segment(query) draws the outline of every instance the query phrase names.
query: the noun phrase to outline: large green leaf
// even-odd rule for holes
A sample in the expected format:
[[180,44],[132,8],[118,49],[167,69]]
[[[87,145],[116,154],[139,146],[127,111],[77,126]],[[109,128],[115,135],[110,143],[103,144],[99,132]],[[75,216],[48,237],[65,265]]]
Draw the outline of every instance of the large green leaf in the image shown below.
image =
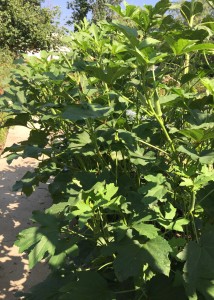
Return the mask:
[[159,97],[160,104],[163,105],[171,105],[179,101],[180,100],[181,100],[179,96],[180,95],[175,94],[172,94],[168,95]]
[[16,182],[13,186],[13,190],[16,191],[20,190],[25,193],[26,196],[30,196],[35,189],[35,187],[39,185],[39,180],[36,173],[28,171],[22,178],[21,180],[17,181]]
[[147,224],[139,221],[140,222],[136,222],[131,225],[132,228],[139,232],[139,234],[147,237],[150,239],[153,239],[157,237],[158,235],[159,229],[155,227],[155,226],[151,224]]
[[182,145],[178,147],[177,151],[183,153],[184,153],[191,157],[194,161],[198,159],[199,159],[199,157],[197,153],[194,149],[190,149]]
[[199,142],[203,139],[204,135],[204,130],[202,129],[183,129],[178,132],[185,136],[194,140],[195,141]]
[[47,237],[43,235],[41,239],[34,247],[29,254],[29,267],[32,268],[40,261],[43,259],[46,253],[49,253],[50,255],[54,255],[55,251],[55,246]]
[[107,283],[97,272],[93,271],[86,271],[84,272],[78,272],[77,275],[78,281],[72,281],[64,287],[60,288],[60,292],[66,292],[65,296],[60,298],[60,299],[65,300],[69,299],[88,300],[100,299],[105,300],[112,300],[112,296],[113,296],[111,291],[108,287]]
[[42,233],[39,232],[38,227],[32,227],[27,229],[26,229],[19,233],[19,234],[15,243],[15,245],[19,247],[19,251],[20,253],[24,252],[24,251],[29,249],[29,248],[37,243],[38,243],[42,236]]
[[21,113],[12,118],[8,118],[4,124],[4,126],[13,126],[18,125],[27,126],[27,122],[30,121],[30,114],[28,113]]
[[151,240],[144,244],[140,244],[138,241],[126,239],[126,238],[118,245],[117,250],[118,254],[114,262],[114,267],[117,277],[121,282],[132,276],[136,277],[140,276],[140,272],[142,271],[143,265],[148,264],[151,269],[155,272],[164,274],[164,275],[168,276],[170,271],[170,261],[168,257],[169,253],[171,249],[167,241],[159,236]]
[[124,67],[118,66],[111,66],[113,67],[108,66],[104,69],[98,67],[92,66],[88,66],[86,69],[86,71],[90,76],[95,77],[108,84],[113,84],[116,80],[124,75],[128,74],[130,72],[128,67],[122,66]]
[[148,175],[144,177],[147,181],[148,183],[144,185],[142,185],[139,189],[139,193],[145,195],[144,197],[144,201],[147,202],[152,202],[155,200],[165,201],[165,200],[164,196],[167,194],[168,190],[165,177],[161,174],[160,173],[155,176],[151,175]]
[[153,12],[155,14],[162,15],[169,9],[170,5],[170,4],[169,0],[162,0],[158,1],[154,7]]
[[188,22],[190,22],[192,16],[199,14],[203,12],[203,4],[201,2],[197,1],[189,1],[191,2],[186,1],[182,3],[180,11],[181,11],[181,13]]
[[214,288],[213,290],[214,279],[214,227],[209,227],[211,228],[203,233],[199,242],[199,243],[193,242],[195,241],[190,241],[182,252],[178,254],[178,258],[186,262],[183,269],[184,275],[183,274],[186,285],[186,288],[188,296],[197,299],[196,292],[198,291],[204,296],[206,300],[210,300],[214,298]]
[[187,53],[189,52],[201,50],[206,51],[206,50],[209,51],[213,51],[214,49],[214,44],[210,43],[205,43],[201,44],[198,44],[190,46],[189,47],[184,49],[183,53]]
[[205,141],[206,140],[213,139],[214,137],[214,129],[211,122],[211,128],[205,129],[205,128],[207,124],[203,124],[199,126],[195,126],[189,129],[183,129],[179,131],[179,133],[197,142]]
[[138,34],[137,30],[135,28],[129,27],[125,25],[117,23],[113,23],[113,26],[120,31],[127,37],[131,44],[131,45],[135,46],[139,43],[137,38]]
[[167,42],[173,51],[175,55],[180,55],[184,53],[187,48],[191,46],[197,42],[197,40],[192,40],[180,38],[176,38],[176,37],[169,35],[165,37],[166,42]]
[[206,78],[201,78],[201,80],[202,84],[206,87],[210,94],[214,95],[214,79],[212,79],[205,77]]
[[101,105],[95,104],[87,104],[83,105],[77,104],[72,104],[74,105],[70,105],[66,106],[61,115],[61,118],[75,122],[80,120],[84,120],[92,118],[92,119],[97,118],[102,118],[109,114],[109,113],[111,110],[111,108],[107,107],[102,107]]
[[135,165],[140,165],[144,166],[148,164],[153,163],[156,159],[154,152],[150,151],[149,151],[146,153],[144,153],[144,149],[140,148],[134,152],[129,151],[130,159],[131,162]]

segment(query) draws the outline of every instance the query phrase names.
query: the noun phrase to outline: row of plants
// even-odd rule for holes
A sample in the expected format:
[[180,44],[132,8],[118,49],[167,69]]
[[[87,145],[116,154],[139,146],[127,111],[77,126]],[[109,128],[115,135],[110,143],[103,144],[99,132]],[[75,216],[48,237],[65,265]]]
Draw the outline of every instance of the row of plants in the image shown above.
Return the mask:
[[120,17],[118,22],[90,24],[85,20],[80,28],[67,39],[72,51],[56,60],[48,60],[49,53],[43,52],[41,59],[29,57],[19,60],[10,85],[1,101],[1,108],[10,115],[4,126],[20,125],[30,127],[29,139],[4,150],[9,152],[8,163],[19,157],[32,157],[38,159],[38,167],[32,172],[28,171],[14,186],[14,190],[20,190],[29,197],[41,182],[47,183],[54,204],[45,211],[34,211],[32,218],[36,225],[21,232],[16,242],[21,252],[28,252],[31,269],[44,258],[48,261],[51,273],[44,282],[34,287],[31,292],[24,294],[25,299],[76,299],[81,300],[108,299],[125,300],[191,299],[210,300],[214,298],[214,264],[213,197],[214,125],[213,104],[214,88],[212,55],[214,50],[212,39],[214,24],[211,16],[206,16],[198,25],[193,21],[203,10],[202,2],[194,1],[182,3],[180,10],[183,21],[173,18],[168,12],[171,7],[169,0],[161,0],[154,6],[146,5],[142,8],[127,4],[123,11],[120,6],[111,7]]
[[[0,96],[4,94],[4,90],[6,86],[7,88],[8,82],[9,80],[10,82],[10,73],[11,71],[14,67],[13,62],[14,58],[11,52],[7,49],[0,49]],[[3,150],[5,143],[7,135],[8,129],[4,127],[2,129],[0,126],[0,155]],[[1,127],[4,123],[6,119],[6,114],[4,113],[0,110],[0,125]]]

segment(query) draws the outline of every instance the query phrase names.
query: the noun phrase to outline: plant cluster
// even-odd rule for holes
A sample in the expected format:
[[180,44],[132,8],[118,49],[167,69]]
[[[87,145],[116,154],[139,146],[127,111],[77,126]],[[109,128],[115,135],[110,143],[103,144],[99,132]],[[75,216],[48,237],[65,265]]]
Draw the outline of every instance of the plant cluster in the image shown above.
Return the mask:
[[0,49],[9,49],[12,53],[19,54],[20,52],[44,50],[45,49],[47,50],[53,48],[59,44],[59,35],[60,31],[54,23],[53,19],[57,16],[58,12],[57,10],[51,10],[40,7],[40,1],[13,0],[0,0]]
[[85,20],[78,32],[73,33],[71,40],[71,52],[57,60],[48,60],[48,53],[43,52],[42,58],[25,58],[17,67],[10,85],[1,101],[1,107],[11,115],[4,126],[21,125],[31,128],[29,139],[9,147],[8,163],[19,157],[32,157],[38,159],[38,166],[33,172],[28,172],[14,186],[14,190],[20,190],[29,196],[41,182],[47,183],[54,204],[44,212],[37,211],[31,216],[36,225],[21,232],[16,242],[21,252],[28,252],[31,269],[42,259],[47,259],[52,271],[45,281],[32,289],[31,293],[25,294],[26,299],[128,300],[189,299],[210,300],[214,298],[214,237],[213,216],[214,208],[213,197],[214,127],[213,104],[214,95],[213,66],[207,58],[213,54],[214,46],[209,40],[212,36],[214,23],[205,19],[199,24],[194,24],[194,18],[203,11],[203,6],[196,1],[185,2],[185,24],[174,19],[167,12],[170,7],[168,0],[161,0],[154,7],[147,5],[141,8],[127,4],[124,11],[119,6],[111,8],[120,15],[121,22],[89,24]]

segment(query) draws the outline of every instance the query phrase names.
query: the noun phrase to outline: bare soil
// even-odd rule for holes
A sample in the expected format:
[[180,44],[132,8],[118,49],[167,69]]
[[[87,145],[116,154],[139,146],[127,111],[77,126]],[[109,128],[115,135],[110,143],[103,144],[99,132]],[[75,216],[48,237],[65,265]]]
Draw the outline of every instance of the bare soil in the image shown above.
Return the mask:
[[[48,267],[45,263],[41,263],[31,270],[29,270],[27,256],[26,254],[20,254],[17,247],[14,244],[16,237],[20,231],[33,225],[30,219],[33,210],[43,210],[51,205],[51,201],[47,187],[47,185],[40,185],[35,192],[28,198],[19,192],[13,192],[12,187],[15,182],[20,179],[26,172],[31,170],[36,166],[37,162],[35,159],[27,158],[14,160],[11,165],[8,165],[4,154],[0,159],[0,299],[12,300],[17,299],[14,295],[17,291],[28,291],[30,287],[42,281],[47,275],[49,271]],[[16,126],[9,130],[5,146],[7,147],[20,141],[26,140],[29,134],[29,130],[27,128],[20,126]]]

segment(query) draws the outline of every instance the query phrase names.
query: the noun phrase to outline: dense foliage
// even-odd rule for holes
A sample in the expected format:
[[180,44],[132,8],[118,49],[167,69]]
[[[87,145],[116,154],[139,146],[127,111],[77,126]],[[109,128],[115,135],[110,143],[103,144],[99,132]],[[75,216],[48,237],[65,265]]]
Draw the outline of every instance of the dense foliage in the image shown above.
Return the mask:
[[52,11],[48,9],[42,8],[39,6],[40,1],[11,0],[1,0],[0,3],[1,10],[0,11],[0,49],[9,49],[12,53],[16,53],[24,51],[35,51],[43,49],[49,49],[54,47],[58,42],[59,37],[55,34],[58,32],[57,28],[54,24],[54,18],[56,15],[57,11]]
[[182,24],[166,13],[171,4],[166,0],[162,0],[153,7],[148,5],[143,8],[127,5],[124,11],[118,6],[111,8],[120,15],[122,22],[90,24],[84,22],[82,29],[71,36],[71,53],[56,60],[48,61],[48,53],[43,52],[42,59],[28,58],[19,64],[9,88],[1,101],[1,107],[11,115],[5,126],[18,124],[31,128],[29,139],[9,148],[8,163],[19,157],[33,157],[38,159],[38,167],[32,172],[28,172],[14,186],[14,190],[20,190],[28,196],[33,192],[40,182],[49,183],[49,189],[54,204],[44,212],[38,211],[33,213],[34,226],[21,232],[16,243],[20,250],[29,253],[29,261],[31,269],[44,258],[48,261],[52,272],[44,282],[32,289],[31,293],[25,295],[26,299],[78,299],[155,300],[188,299],[210,300],[214,298],[214,234],[213,221],[214,205],[213,201],[214,123],[213,107],[214,93],[213,64],[206,58],[214,53],[214,45],[208,40],[213,36],[214,20],[195,25],[194,18],[204,9],[197,1],[185,2],[187,22]]

